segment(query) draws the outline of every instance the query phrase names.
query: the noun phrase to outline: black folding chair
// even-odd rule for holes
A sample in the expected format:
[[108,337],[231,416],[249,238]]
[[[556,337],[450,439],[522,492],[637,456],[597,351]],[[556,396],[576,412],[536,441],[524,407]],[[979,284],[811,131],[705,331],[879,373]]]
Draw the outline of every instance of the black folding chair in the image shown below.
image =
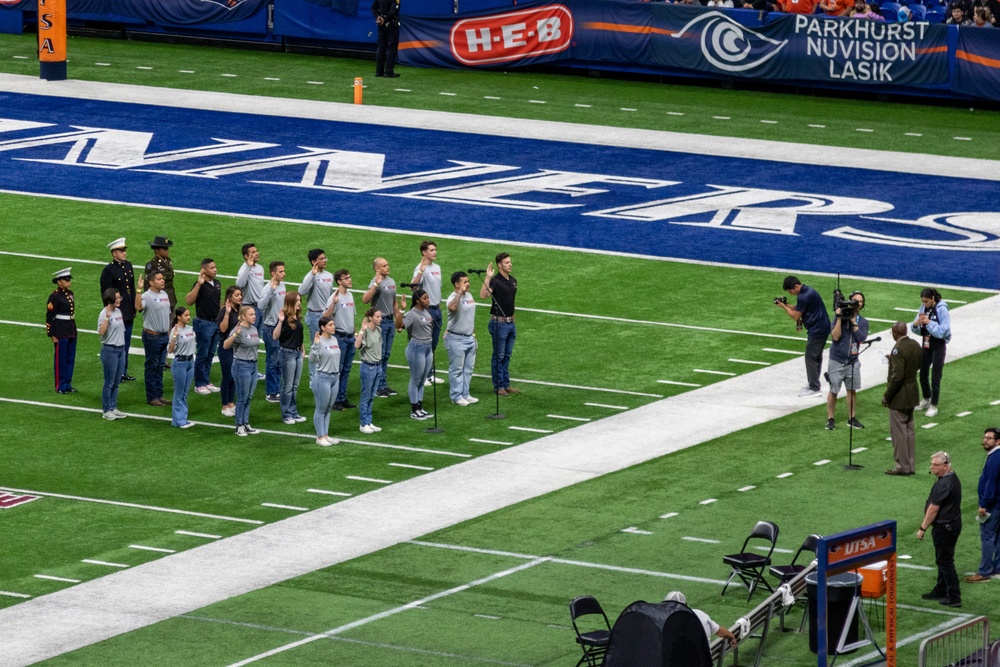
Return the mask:
[[[803,571],[808,566],[805,564],[799,564],[798,559],[803,552],[811,553],[815,557],[818,541],[823,536],[816,534],[810,534],[804,541],[793,557],[791,564],[787,565],[772,565],[769,569],[770,574],[778,579],[778,586],[788,583]],[[786,610],[783,607],[781,615],[781,630],[785,632],[784,621]],[[798,630],[801,632],[805,621],[805,614],[804,614]]]
[[[749,588],[748,602],[758,586],[763,585],[770,592],[775,591],[764,578],[765,571],[771,564],[771,559],[777,540],[779,529],[775,523],[767,521],[759,521],[754,527],[746,539],[740,553],[723,556],[723,562],[732,568],[730,575],[722,591],[723,596],[734,578],[738,578]],[[754,539],[767,541],[769,548],[765,556],[748,550],[749,543]]]
[[[585,664],[589,667],[598,667],[602,664],[609,645],[611,629],[608,619],[599,602],[593,596],[580,596],[570,602],[569,607],[573,628],[576,634],[576,640],[583,650],[583,655],[577,663],[577,667]],[[603,629],[596,619],[587,619],[598,628],[581,632],[577,622],[580,617],[599,615],[603,620]]]

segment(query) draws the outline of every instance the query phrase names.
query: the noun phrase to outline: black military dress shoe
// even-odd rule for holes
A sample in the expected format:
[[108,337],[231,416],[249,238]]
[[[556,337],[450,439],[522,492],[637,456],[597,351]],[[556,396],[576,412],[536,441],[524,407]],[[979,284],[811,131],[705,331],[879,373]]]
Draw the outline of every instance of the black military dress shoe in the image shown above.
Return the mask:
[[122,376],[121,381],[122,382],[127,382],[134,381],[136,380],[135,376],[127,375],[127,374]]

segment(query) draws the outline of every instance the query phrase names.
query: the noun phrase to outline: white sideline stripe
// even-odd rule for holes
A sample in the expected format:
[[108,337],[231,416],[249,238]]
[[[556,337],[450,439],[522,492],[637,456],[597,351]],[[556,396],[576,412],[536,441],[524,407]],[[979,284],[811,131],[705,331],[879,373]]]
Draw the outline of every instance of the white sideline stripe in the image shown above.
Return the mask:
[[127,568],[131,565],[117,563],[113,563],[104,561],[88,559],[84,559],[80,562],[91,564],[110,567],[119,568]]
[[311,509],[306,507],[296,506],[274,503],[264,502],[266,503],[261,503],[261,506],[266,507],[279,509],[283,509],[295,511],[308,511]]
[[176,530],[175,533],[176,534],[188,536],[199,537],[209,539],[220,539],[223,537],[221,535],[217,535],[183,530]]
[[680,386],[695,387],[701,387],[702,385],[695,383],[682,382],[678,381],[662,380],[657,380],[657,382],[663,384]]
[[[960,623],[964,622],[966,618],[957,618],[946,621],[928,630],[907,637],[897,641],[896,647],[899,648],[914,642],[934,635]],[[853,666],[867,663],[882,656],[879,652],[873,651],[843,664],[842,667],[853,667]]]
[[786,478],[791,476],[795,473],[790,472],[786,472],[775,476],[777,478],[781,479]]
[[32,597],[31,595],[13,592],[5,591],[0,591],[0,596],[16,597],[17,598],[28,599]]
[[1000,405],[1000,400],[995,400],[990,403],[990,405]]
[[970,411],[964,411],[959,413],[958,413],[954,416],[959,417],[965,417],[970,415],[974,413]]
[[745,492],[757,488],[756,486],[752,485],[749,485],[736,489],[740,492]]
[[851,450],[852,453],[860,453],[864,451],[868,451],[866,447],[858,447]]
[[920,428],[928,429],[932,428],[938,425],[938,423],[934,422],[929,422],[931,423],[923,424]]
[[633,534],[642,535],[653,535],[652,531],[643,530],[633,526],[634,527],[630,527],[622,529],[618,532]]
[[382,484],[392,484],[394,481],[374,478],[370,478],[359,476],[348,475],[346,478],[351,480],[368,482]]
[[587,402],[583,404],[586,406],[603,408],[617,410],[625,410],[630,409],[626,406],[621,406],[605,404],[597,403]]
[[511,442],[493,440],[474,438],[471,437],[467,439],[472,442],[487,444],[493,444],[505,446],[510,446],[515,443]]
[[894,324],[897,320],[888,319],[872,318],[867,318],[869,322],[876,322],[890,324]]
[[911,313],[918,313],[919,309],[910,308],[894,307],[893,310],[896,311]]
[[697,368],[692,370],[694,371],[692,372],[718,375],[730,377],[735,377],[738,373],[723,371],[700,369]]
[[503,617],[497,616],[477,613],[472,615],[477,618],[481,618],[489,620],[499,620]]
[[759,361],[732,358],[728,359],[728,362],[757,365],[764,366],[768,366],[772,365],[771,362]]
[[592,108],[592,106],[593,105],[577,103],[573,105],[578,108]]
[[923,566],[906,563],[901,563],[897,562],[897,567],[901,568],[918,570],[921,571],[933,571],[935,568],[927,566]]
[[432,471],[436,468],[426,466],[414,465],[412,464],[396,463],[391,462],[387,465],[395,467],[412,469],[426,471]]
[[823,459],[814,463],[813,465],[818,466],[829,464],[831,461],[827,459]]
[[717,502],[717,499],[713,498],[710,498],[699,502],[700,505],[706,505],[711,504]]
[[430,542],[418,540],[408,540],[406,544],[451,550],[488,555],[504,556],[528,560],[533,560],[539,558],[539,556],[506,551],[456,545]]
[[[339,442],[361,445],[376,448],[385,448],[411,452],[432,454],[462,458],[472,458],[471,454],[453,452],[423,448],[372,442],[342,438],[338,438]],[[50,408],[70,410],[101,414],[101,409],[52,403],[0,397],[0,402],[4,402]],[[314,439],[315,435],[265,429],[258,429],[262,433],[310,440]],[[143,419],[167,422],[171,421],[171,417],[134,413],[125,413],[131,418]],[[194,424],[230,430],[234,428],[232,424],[221,424],[209,422],[198,421]],[[212,516],[214,515],[196,514],[185,512],[196,516]]]
[[[787,554],[791,554],[795,552],[793,550],[778,548],[774,548],[773,552],[776,553]],[[769,551],[771,549],[768,547],[759,545],[754,547],[754,549],[765,552]]]
[[511,430],[530,432],[537,433],[550,434],[554,431],[544,429],[516,426],[509,426],[508,428]]
[[82,580],[48,575],[36,574],[35,573],[34,578],[64,582],[71,583],[81,583]]
[[659,516],[660,519],[666,519],[678,516],[679,512],[670,512]]
[[502,99],[501,97],[493,96],[484,96],[484,99],[496,100],[500,100]]
[[583,422],[589,422],[593,420],[589,418],[579,417],[567,416],[552,414],[548,414],[545,416],[549,418]]
[[687,541],[703,543],[714,544],[721,544],[721,541],[717,540],[688,536],[684,536],[680,539]]
[[268,651],[232,664],[227,667],[240,667],[312,642],[327,637],[333,636],[400,613],[435,600],[440,599],[524,570],[548,561],[549,558],[542,557],[523,564],[485,577],[411,602],[406,604],[329,630],[321,634],[306,638]]
[[192,516],[260,525],[265,522],[262,521],[208,514],[170,508],[165,508],[125,502],[91,498],[64,494],[59,494],[1,486],[0,490],[15,493],[89,502],[146,510],[173,513]]
[[776,353],[786,354],[800,356],[804,355],[804,351],[795,351],[773,348],[762,348],[762,351]]
[[164,548],[141,545],[131,544],[128,548],[139,550],[155,552],[164,553],[176,553],[176,550]]
[[321,494],[332,495],[336,496],[349,497],[354,494],[343,492],[326,490],[318,489],[307,489],[307,492]]

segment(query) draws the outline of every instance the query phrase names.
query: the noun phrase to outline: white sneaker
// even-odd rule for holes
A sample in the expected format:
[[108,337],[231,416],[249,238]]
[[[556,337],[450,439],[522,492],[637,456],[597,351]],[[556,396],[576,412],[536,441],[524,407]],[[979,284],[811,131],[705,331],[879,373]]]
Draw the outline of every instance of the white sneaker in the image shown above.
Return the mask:
[[819,390],[815,390],[810,388],[806,388],[799,393],[798,396],[804,398],[821,396],[823,391]]
[[378,427],[377,426],[373,424],[369,424],[369,428],[372,429],[372,432],[378,432],[382,431],[382,428]]
[[112,411],[107,411],[102,414],[104,419],[109,420],[114,420],[118,419],[117,415]]
[[924,410],[928,409],[931,405],[930,400],[925,398],[926,399],[922,399],[915,409],[918,410]]
[[248,424],[244,425],[244,430],[246,435],[255,435],[260,433],[260,431],[256,429],[255,429]]
[[432,378],[434,384],[443,384],[445,381],[440,377],[436,375]]
[[463,407],[470,405],[469,401],[463,398],[459,399],[451,402],[457,405]]
[[938,414],[938,410],[937,406],[931,405],[926,409],[926,417],[933,417]]
[[223,416],[230,417],[235,417],[235,408],[222,408],[221,413]]
[[423,386],[428,387],[429,387],[432,385],[432,381],[429,379],[425,379]]
[[283,418],[282,421],[284,424],[291,425],[297,423],[295,419],[291,417],[286,417],[288,418]]
[[236,427],[236,435],[240,437],[244,437],[248,435],[249,435],[246,431],[245,426],[241,425]]
[[178,427],[182,429],[187,429],[192,427],[196,424],[195,423],[190,421],[188,421]]
[[371,425],[362,425],[364,426],[360,426],[360,432],[366,434],[372,434],[376,432],[373,428],[373,426]]
[[470,404],[474,404],[479,402],[479,399],[470,395],[467,395],[463,397],[466,402]]
[[128,416],[126,413],[122,412],[116,408],[111,412],[113,412],[116,418],[119,419],[125,418]]
[[323,436],[316,439],[316,444],[322,447],[327,447],[332,445],[333,443],[328,437]]
[[202,395],[209,395],[213,392],[206,386],[201,387],[197,387],[194,389],[195,393]]
[[209,383],[211,384],[206,385],[207,389],[212,393],[217,393],[221,392],[221,389],[217,386],[213,384]]
[[293,419],[295,423],[302,423],[307,421],[309,420],[305,417],[300,415],[296,415]]

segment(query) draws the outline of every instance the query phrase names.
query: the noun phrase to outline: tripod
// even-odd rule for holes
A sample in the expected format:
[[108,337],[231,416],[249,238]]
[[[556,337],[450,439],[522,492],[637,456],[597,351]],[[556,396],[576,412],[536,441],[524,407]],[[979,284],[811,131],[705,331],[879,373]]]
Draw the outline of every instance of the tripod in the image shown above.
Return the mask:
[[[433,413],[434,423],[433,427],[424,429],[424,433],[442,433],[443,429],[438,427],[438,419],[437,396],[436,390],[437,384],[436,382],[432,381],[432,389]],[[431,377],[436,378],[436,350],[432,349],[432,372]]]
[[[851,415],[851,402],[849,392],[847,396],[849,424],[849,438],[848,447],[849,459],[848,464],[844,465],[842,469],[849,470],[859,470],[864,467],[857,464],[853,464],[853,433],[855,429],[850,424],[850,419],[856,419],[857,413],[857,396],[855,390],[855,399],[853,403],[854,415]],[[855,358],[849,362],[849,375],[850,377],[849,386],[854,386],[854,374],[856,366],[860,363],[860,355],[864,352],[868,350],[877,339],[869,341],[864,341],[859,345],[866,345],[862,350],[861,348]]]

